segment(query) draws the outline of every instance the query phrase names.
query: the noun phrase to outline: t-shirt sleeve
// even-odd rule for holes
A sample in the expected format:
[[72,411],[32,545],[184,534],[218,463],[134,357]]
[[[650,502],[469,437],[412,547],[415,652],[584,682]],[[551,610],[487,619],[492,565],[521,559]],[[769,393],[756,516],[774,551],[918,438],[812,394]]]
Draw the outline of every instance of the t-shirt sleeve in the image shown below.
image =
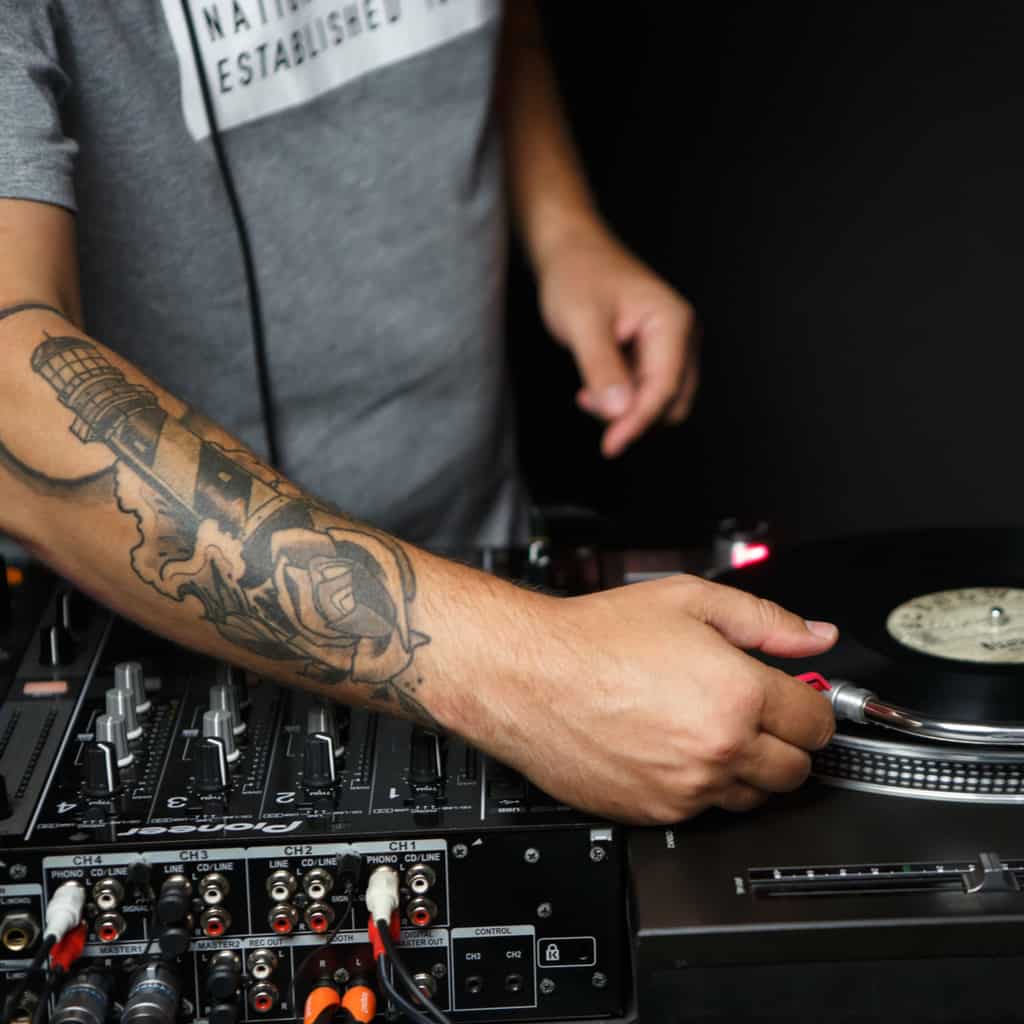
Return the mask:
[[0,0],[0,197],[35,200],[57,204],[74,210],[73,169],[77,146],[64,132],[60,108],[69,90],[69,78],[59,63],[57,37],[57,14],[50,0]]

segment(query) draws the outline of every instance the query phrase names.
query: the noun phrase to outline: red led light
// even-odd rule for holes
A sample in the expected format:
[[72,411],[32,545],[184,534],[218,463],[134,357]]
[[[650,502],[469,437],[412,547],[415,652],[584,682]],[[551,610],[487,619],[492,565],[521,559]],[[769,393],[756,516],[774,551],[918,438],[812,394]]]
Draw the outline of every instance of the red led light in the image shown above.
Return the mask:
[[771,553],[768,545],[761,543],[750,544],[743,541],[737,541],[732,544],[731,553],[731,564],[733,568],[738,569],[759,563],[768,559]]

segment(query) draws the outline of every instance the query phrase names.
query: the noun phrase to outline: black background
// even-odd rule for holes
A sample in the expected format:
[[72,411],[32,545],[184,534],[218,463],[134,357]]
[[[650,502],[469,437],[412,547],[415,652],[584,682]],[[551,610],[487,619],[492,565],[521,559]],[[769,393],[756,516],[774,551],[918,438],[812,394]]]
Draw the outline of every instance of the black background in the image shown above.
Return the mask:
[[552,345],[536,318],[531,281],[521,265],[514,270],[510,294],[512,357],[517,376],[524,462],[537,499],[588,503],[615,517],[630,544],[691,538],[723,514],[765,517],[783,539],[800,540],[876,528],[1020,522],[1024,493],[1017,448],[1023,433],[1019,312],[1024,176],[1024,6],[1010,2],[716,3],[702,6],[638,1],[629,4],[543,3],[549,36],[573,126],[603,212],[623,239],[695,302],[705,328],[703,386],[695,415],[682,428],[660,431],[613,465],[599,459],[596,427],[574,408],[575,372],[566,353]]

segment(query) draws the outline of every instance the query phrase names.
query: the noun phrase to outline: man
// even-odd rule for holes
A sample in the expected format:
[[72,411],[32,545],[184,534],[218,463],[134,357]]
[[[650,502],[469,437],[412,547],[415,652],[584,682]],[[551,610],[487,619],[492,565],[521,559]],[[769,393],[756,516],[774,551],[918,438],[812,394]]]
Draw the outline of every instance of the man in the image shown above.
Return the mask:
[[[671,821],[713,804],[741,810],[806,778],[808,754],[831,736],[831,713],[823,698],[738,652],[739,645],[791,657],[816,654],[834,642],[835,629],[699,580],[679,579],[568,601],[527,592],[435,557],[376,528],[437,548],[514,540],[522,529],[498,335],[504,240],[495,108],[501,113],[512,208],[538,278],[545,319],[581,367],[580,406],[608,421],[602,448],[614,456],[657,420],[685,416],[696,381],[689,306],[620,247],[600,221],[567,138],[531,5],[511,3],[504,23],[486,0],[332,3],[328,0],[133,0],[109,5],[0,0],[0,488],[0,525],[105,603],[174,639],[290,683],[421,719],[463,734],[567,801],[628,820]],[[254,451],[278,450],[274,468]]]

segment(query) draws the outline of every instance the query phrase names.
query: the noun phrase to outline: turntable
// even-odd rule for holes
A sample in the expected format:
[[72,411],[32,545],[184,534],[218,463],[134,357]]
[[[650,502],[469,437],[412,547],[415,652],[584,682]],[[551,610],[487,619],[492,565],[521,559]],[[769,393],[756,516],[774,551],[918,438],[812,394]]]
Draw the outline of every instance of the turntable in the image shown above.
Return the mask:
[[841,628],[836,648],[807,665],[765,658],[790,672],[803,672],[834,701],[838,723],[835,739],[814,758],[814,778],[802,789],[747,816],[713,812],[669,829],[636,831],[631,840],[641,1019],[673,1022],[726,1019],[947,1021],[1021,1019],[1017,981],[1024,962],[1024,583],[1024,532],[1009,529],[891,532],[793,548],[762,564],[722,577],[724,581]]

